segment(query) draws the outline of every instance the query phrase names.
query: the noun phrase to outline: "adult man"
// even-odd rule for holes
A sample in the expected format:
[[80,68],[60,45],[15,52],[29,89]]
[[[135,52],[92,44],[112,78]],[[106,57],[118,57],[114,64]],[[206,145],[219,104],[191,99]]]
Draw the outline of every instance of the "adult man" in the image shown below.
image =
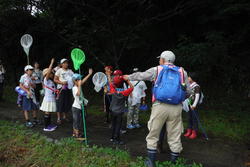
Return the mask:
[[[181,113],[182,111],[182,106],[181,102],[177,104],[170,104],[158,101],[153,95],[153,103],[151,115],[148,124],[149,133],[147,137],[146,136],[148,155],[148,160],[144,163],[149,167],[155,167],[155,162],[157,150],[157,143],[159,139],[161,129],[166,122],[166,129],[168,133],[168,143],[170,147],[171,152],[170,157],[172,162],[175,162],[179,155],[182,150],[181,135],[183,128]],[[125,75],[124,77],[132,81],[135,80],[142,80],[155,81],[157,80],[161,69],[165,66],[170,66],[174,67],[175,56],[173,52],[169,51],[165,51],[161,53],[159,63],[161,66],[151,68],[144,72],[140,72],[134,73],[130,75]],[[188,89],[188,79],[187,74],[183,69],[183,83],[184,81]]]

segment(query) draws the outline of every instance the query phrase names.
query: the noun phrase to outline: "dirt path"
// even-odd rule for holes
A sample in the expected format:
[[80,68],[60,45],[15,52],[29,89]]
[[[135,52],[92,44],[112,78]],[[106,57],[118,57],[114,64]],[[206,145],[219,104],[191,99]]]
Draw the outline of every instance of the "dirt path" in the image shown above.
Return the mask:
[[[187,159],[191,162],[194,161],[202,164],[206,167],[242,167],[246,166],[246,162],[250,161],[249,148],[244,144],[239,144],[228,141],[210,136],[210,141],[205,141],[204,139],[200,138],[191,141],[184,138],[182,140],[184,149],[181,156]],[[93,116],[89,115],[87,121],[88,128],[87,130],[90,144],[109,147],[115,147],[108,141],[111,133],[107,125],[103,123],[102,117]],[[125,149],[129,151],[132,156],[145,156],[146,145],[145,138],[148,132],[145,124],[142,128],[128,131],[127,133],[122,136],[122,138],[126,143],[126,145],[120,147],[121,149]],[[23,122],[23,116],[16,106],[12,104],[0,103],[0,120],[7,120]],[[70,122],[61,125],[56,131],[52,132],[43,132],[42,130],[43,126],[41,125],[34,127],[34,131],[37,131],[46,136],[53,139],[58,139],[70,136],[72,126]],[[168,160],[168,153],[163,153],[165,154],[158,155],[158,159],[162,161]],[[167,143],[165,147],[167,151]]]

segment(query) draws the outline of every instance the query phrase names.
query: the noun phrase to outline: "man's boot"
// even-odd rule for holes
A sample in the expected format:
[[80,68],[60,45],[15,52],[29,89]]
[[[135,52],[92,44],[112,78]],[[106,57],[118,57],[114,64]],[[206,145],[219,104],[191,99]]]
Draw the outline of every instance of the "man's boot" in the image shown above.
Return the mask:
[[195,139],[197,136],[197,131],[196,130],[192,130],[192,134],[188,137],[191,139]]
[[170,155],[170,160],[172,163],[176,163],[176,162],[179,157],[179,153],[177,153],[171,152]]
[[187,129],[187,131],[184,135],[185,137],[189,137],[192,133],[192,129]]
[[155,161],[156,159],[157,150],[149,150],[148,148],[148,157],[146,161],[145,162],[145,166],[148,167],[156,167]]

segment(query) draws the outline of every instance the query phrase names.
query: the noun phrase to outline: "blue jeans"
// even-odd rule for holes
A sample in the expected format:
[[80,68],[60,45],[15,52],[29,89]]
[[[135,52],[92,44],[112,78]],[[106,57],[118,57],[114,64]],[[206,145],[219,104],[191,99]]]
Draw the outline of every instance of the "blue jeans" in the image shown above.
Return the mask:
[[188,120],[189,118],[188,127],[190,129],[192,129],[197,131],[198,129],[198,122],[197,117],[199,117],[198,113],[199,112],[195,111],[190,110],[188,113]]

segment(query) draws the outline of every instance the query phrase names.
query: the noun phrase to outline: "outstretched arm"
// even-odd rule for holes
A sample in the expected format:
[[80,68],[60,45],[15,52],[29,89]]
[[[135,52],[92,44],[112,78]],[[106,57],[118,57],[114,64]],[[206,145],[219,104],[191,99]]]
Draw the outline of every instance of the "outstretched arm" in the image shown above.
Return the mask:
[[93,73],[93,69],[90,68],[89,70],[89,74],[81,81],[81,85],[83,85],[89,78],[92,74]]
[[46,79],[47,80],[48,80],[52,71],[52,69],[54,62],[54,58],[52,58],[49,66],[48,71],[45,77]]

